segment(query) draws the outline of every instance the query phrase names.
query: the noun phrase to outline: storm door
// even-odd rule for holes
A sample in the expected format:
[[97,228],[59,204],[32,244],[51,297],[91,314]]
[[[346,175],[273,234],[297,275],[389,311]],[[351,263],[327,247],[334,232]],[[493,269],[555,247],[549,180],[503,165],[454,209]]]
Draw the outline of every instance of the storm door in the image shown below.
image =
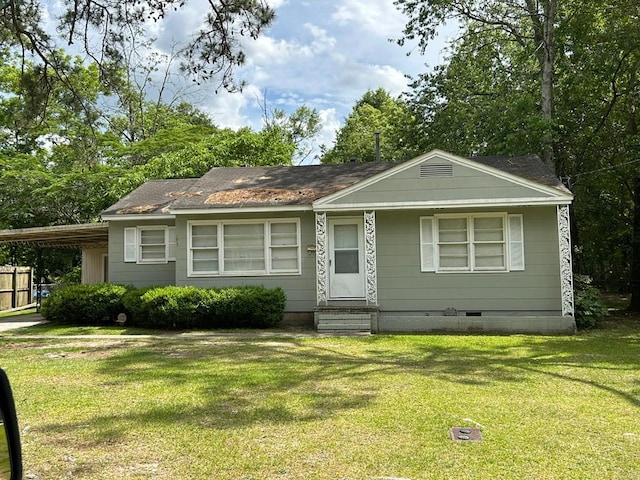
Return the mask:
[[346,218],[329,219],[329,299],[361,299],[365,297],[365,276],[363,246],[363,224],[362,219]]

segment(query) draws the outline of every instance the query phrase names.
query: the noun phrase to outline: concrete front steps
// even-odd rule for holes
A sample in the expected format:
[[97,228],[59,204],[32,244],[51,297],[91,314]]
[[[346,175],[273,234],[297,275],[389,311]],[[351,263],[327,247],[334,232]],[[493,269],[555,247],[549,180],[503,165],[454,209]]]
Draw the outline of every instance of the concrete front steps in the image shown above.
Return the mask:
[[346,307],[338,306],[317,307],[314,316],[314,321],[317,331],[325,333],[371,333],[373,325],[377,323],[378,307],[364,307],[350,306]]

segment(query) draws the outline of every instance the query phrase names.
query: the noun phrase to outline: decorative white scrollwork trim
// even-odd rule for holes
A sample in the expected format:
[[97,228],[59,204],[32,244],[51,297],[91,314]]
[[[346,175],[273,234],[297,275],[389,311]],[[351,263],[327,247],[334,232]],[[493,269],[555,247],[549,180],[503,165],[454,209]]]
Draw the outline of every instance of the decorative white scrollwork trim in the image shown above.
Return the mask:
[[570,214],[568,205],[558,205],[557,210],[558,231],[559,239],[560,263],[561,285],[562,311],[562,316],[574,316],[573,276],[572,269],[572,252],[570,228]]
[[328,271],[327,268],[327,218],[326,213],[316,213],[316,271],[317,293],[317,304],[321,305],[322,303],[326,304],[327,300]]
[[366,299],[368,304],[377,305],[377,283],[376,238],[376,225],[375,212],[364,212],[365,232],[365,255],[366,277]]

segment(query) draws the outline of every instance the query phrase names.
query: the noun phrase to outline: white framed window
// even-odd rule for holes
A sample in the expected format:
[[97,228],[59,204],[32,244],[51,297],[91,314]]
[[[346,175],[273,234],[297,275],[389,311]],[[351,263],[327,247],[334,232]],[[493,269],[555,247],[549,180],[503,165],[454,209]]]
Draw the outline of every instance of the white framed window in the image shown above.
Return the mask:
[[275,219],[264,221],[230,221],[224,222],[198,221],[188,222],[188,276],[211,276],[222,275],[235,276],[293,274],[299,274],[301,270],[299,219]]
[[430,217],[421,217],[420,222],[421,272],[500,272],[524,270],[524,243],[522,215],[509,215],[505,213],[488,213],[471,215],[438,215]]
[[124,229],[124,262],[141,263],[151,264],[156,263],[166,263],[170,261],[175,261],[176,255],[176,238],[175,227],[171,226],[140,226],[136,227],[128,227]]

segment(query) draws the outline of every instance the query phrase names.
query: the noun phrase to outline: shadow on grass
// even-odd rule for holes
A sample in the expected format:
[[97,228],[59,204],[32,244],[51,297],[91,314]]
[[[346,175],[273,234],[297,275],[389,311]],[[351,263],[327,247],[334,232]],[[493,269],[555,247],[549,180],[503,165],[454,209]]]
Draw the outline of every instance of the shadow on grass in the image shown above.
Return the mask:
[[[545,377],[562,382],[585,386],[613,395],[636,408],[640,407],[640,392],[636,383],[624,388],[615,379],[618,374],[639,372],[640,368],[640,334],[636,332],[604,335],[598,332],[572,337],[519,336],[515,337],[377,336],[354,339],[241,339],[235,340],[159,339],[144,345],[123,350],[99,360],[98,376],[105,386],[132,391],[131,405],[121,411],[92,417],[89,422],[98,442],[114,442],[127,435],[127,425],[139,422],[161,426],[187,425],[221,429],[236,429],[257,425],[320,421],[329,417],[368,408],[377,398],[377,389],[391,375],[421,376],[451,383],[484,388],[537,381]],[[81,427],[68,424],[43,426],[52,433]]]

